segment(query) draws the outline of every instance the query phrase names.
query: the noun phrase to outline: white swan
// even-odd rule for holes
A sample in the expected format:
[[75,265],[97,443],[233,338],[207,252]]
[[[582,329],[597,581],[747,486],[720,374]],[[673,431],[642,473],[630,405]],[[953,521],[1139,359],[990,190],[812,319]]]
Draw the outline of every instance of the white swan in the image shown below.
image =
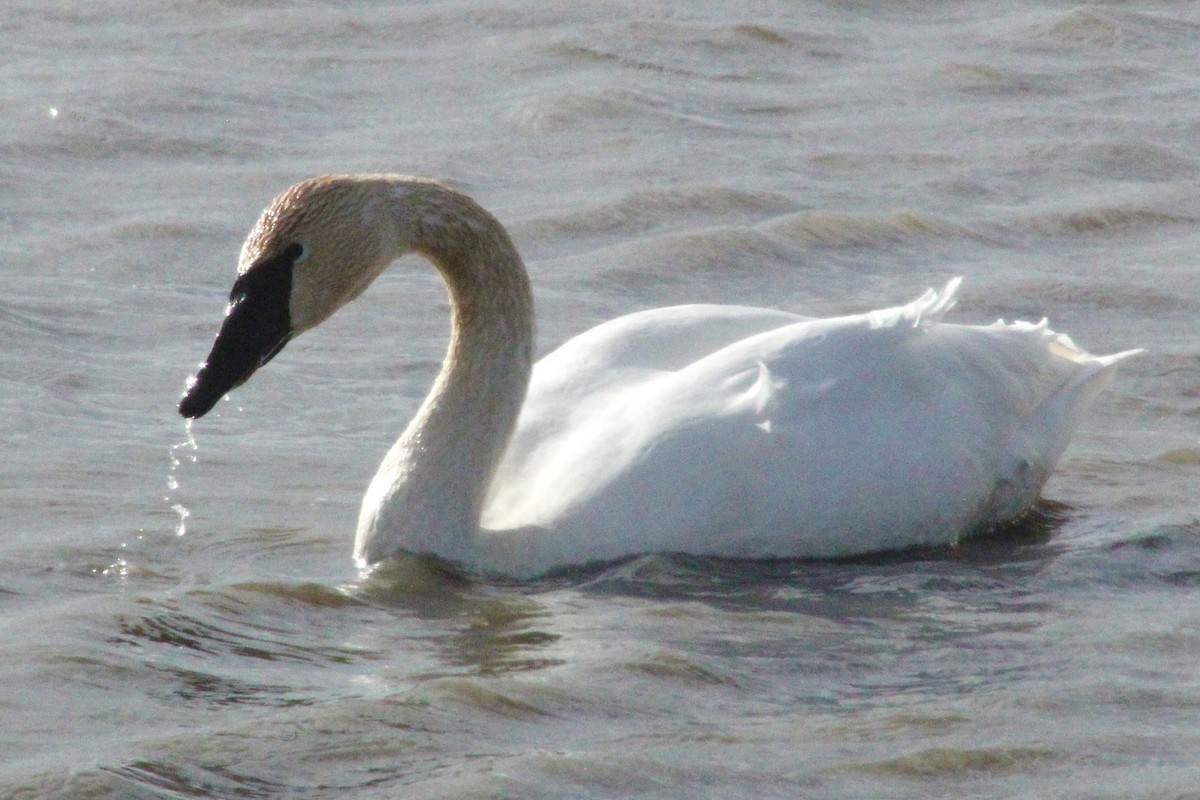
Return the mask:
[[410,251],[429,257],[449,285],[453,326],[448,353],[428,398],[385,458],[364,496],[354,554],[365,565],[408,551],[433,554],[476,570],[530,576],[561,566],[665,550],[733,557],[835,557],[953,541],[1015,519],[1031,507],[1089,401],[1129,352],[1095,358],[1040,322],[965,326],[941,322],[955,301],[958,279],[903,306],[839,318],[811,319],[775,310],[704,304],[663,308],[614,319],[567,342],[533,366],[534,313],[527,273],[502,224],[468,197],[431,180],[388,175],[322,177],[298,183],[271,202],[244,244],[226,315],[208,359],[190,380],[178,410],[187,418],[200,417],[299,333],[318,324],[362,292],[393,260]]

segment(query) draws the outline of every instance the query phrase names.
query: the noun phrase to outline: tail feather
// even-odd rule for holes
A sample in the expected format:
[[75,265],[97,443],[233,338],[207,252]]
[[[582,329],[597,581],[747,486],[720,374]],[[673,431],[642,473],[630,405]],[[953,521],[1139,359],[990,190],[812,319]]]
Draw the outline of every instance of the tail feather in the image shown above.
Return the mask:
[[957,295],[963,279],[959,276],[952,279],[939,291],[932,289],[927,290],[920,298],[904,307],[904,317],[914,328],[921,328],[930,327],[939,323],[943,318],[957,303]]
[[871,319],[873,328],[907,327],[919,329],[932,327],[941,322],[943,318],[957,303],[957,294],[962,281],[962,277],[956,277],[948,282],[940,291],[928,289],[919,297],[906,305],[868,312],[867,317]]

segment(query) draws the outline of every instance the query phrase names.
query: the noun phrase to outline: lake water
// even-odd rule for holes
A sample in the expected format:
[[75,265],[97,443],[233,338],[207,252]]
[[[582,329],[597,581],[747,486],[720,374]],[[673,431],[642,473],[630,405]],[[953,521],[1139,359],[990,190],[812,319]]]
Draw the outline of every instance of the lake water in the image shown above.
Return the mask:
[[[64,2],[12,1],[0,13],[0,443],[0,796],[19,798],[668,798],[1200,798],[1200,188],[1200,5],[1188,2],[599,2]],[[430,174],[464,188],[508,224],[531,269],[542,350],[618,313],[688,300],[761,304],[822,316],[894,304],[961,273],[966,279],[957,321],[1045,317],[1094,353],[1145,347],[1097,402],[1050,483],[1040,518],[1000,539],[864,562],[743,564],[658,555],[514,585],[452,576],[416,559],[363,578],[349,559],[359,499],[380,458],[423,396],[446,344],[446,300],[433,272],[416,259],[395,266],[356,305],[300,340],[187,434],[174,404],[219,324],[241,239],[271,196],[303,176],[352,170]]]

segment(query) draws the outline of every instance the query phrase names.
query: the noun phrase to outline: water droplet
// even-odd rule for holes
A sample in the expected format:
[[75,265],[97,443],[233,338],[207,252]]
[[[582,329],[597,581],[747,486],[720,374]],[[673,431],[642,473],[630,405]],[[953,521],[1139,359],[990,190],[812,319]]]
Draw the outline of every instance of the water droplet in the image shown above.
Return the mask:
[[179,521],[176,527],[175,532],[176,536],[181,537],[187,533],[186,525],[186,521],[190,516],[190,512],[183,504],[176,503],[171,507],[179,516]]

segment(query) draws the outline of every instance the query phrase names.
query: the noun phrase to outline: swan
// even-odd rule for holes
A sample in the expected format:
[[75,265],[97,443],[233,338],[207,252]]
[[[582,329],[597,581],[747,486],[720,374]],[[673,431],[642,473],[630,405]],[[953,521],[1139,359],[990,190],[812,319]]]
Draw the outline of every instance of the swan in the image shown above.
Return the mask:
[[503,225],[471,198],[434,180],[396,175],[333,175],[301,181],[272,200],[246,238],[223,322],[206,360],[189,380],[177,410],[188,419],[201,417],[299,334],[319,324],[362,292],[392,261],[412,251],[432,261],[448,286],[452,325],[448,351],[430,392],[381,465],[363,496],[353,555],[363,568],[405,552],[434,555],[474,571],[529,577],[562,567],[656,551],[758,559],[841,557],[947,543],[1014,520],[1031,508],[1085,408],[1123,360],[1138,350],[1094,357],[1040,321],[970,326],[942,322],[956,300],[960,278],[903,306],[818,320],[777,310],[723,305],[687,305],[643,311],[614,319],[573,338],[534,364],[534,306],[527,272]]

